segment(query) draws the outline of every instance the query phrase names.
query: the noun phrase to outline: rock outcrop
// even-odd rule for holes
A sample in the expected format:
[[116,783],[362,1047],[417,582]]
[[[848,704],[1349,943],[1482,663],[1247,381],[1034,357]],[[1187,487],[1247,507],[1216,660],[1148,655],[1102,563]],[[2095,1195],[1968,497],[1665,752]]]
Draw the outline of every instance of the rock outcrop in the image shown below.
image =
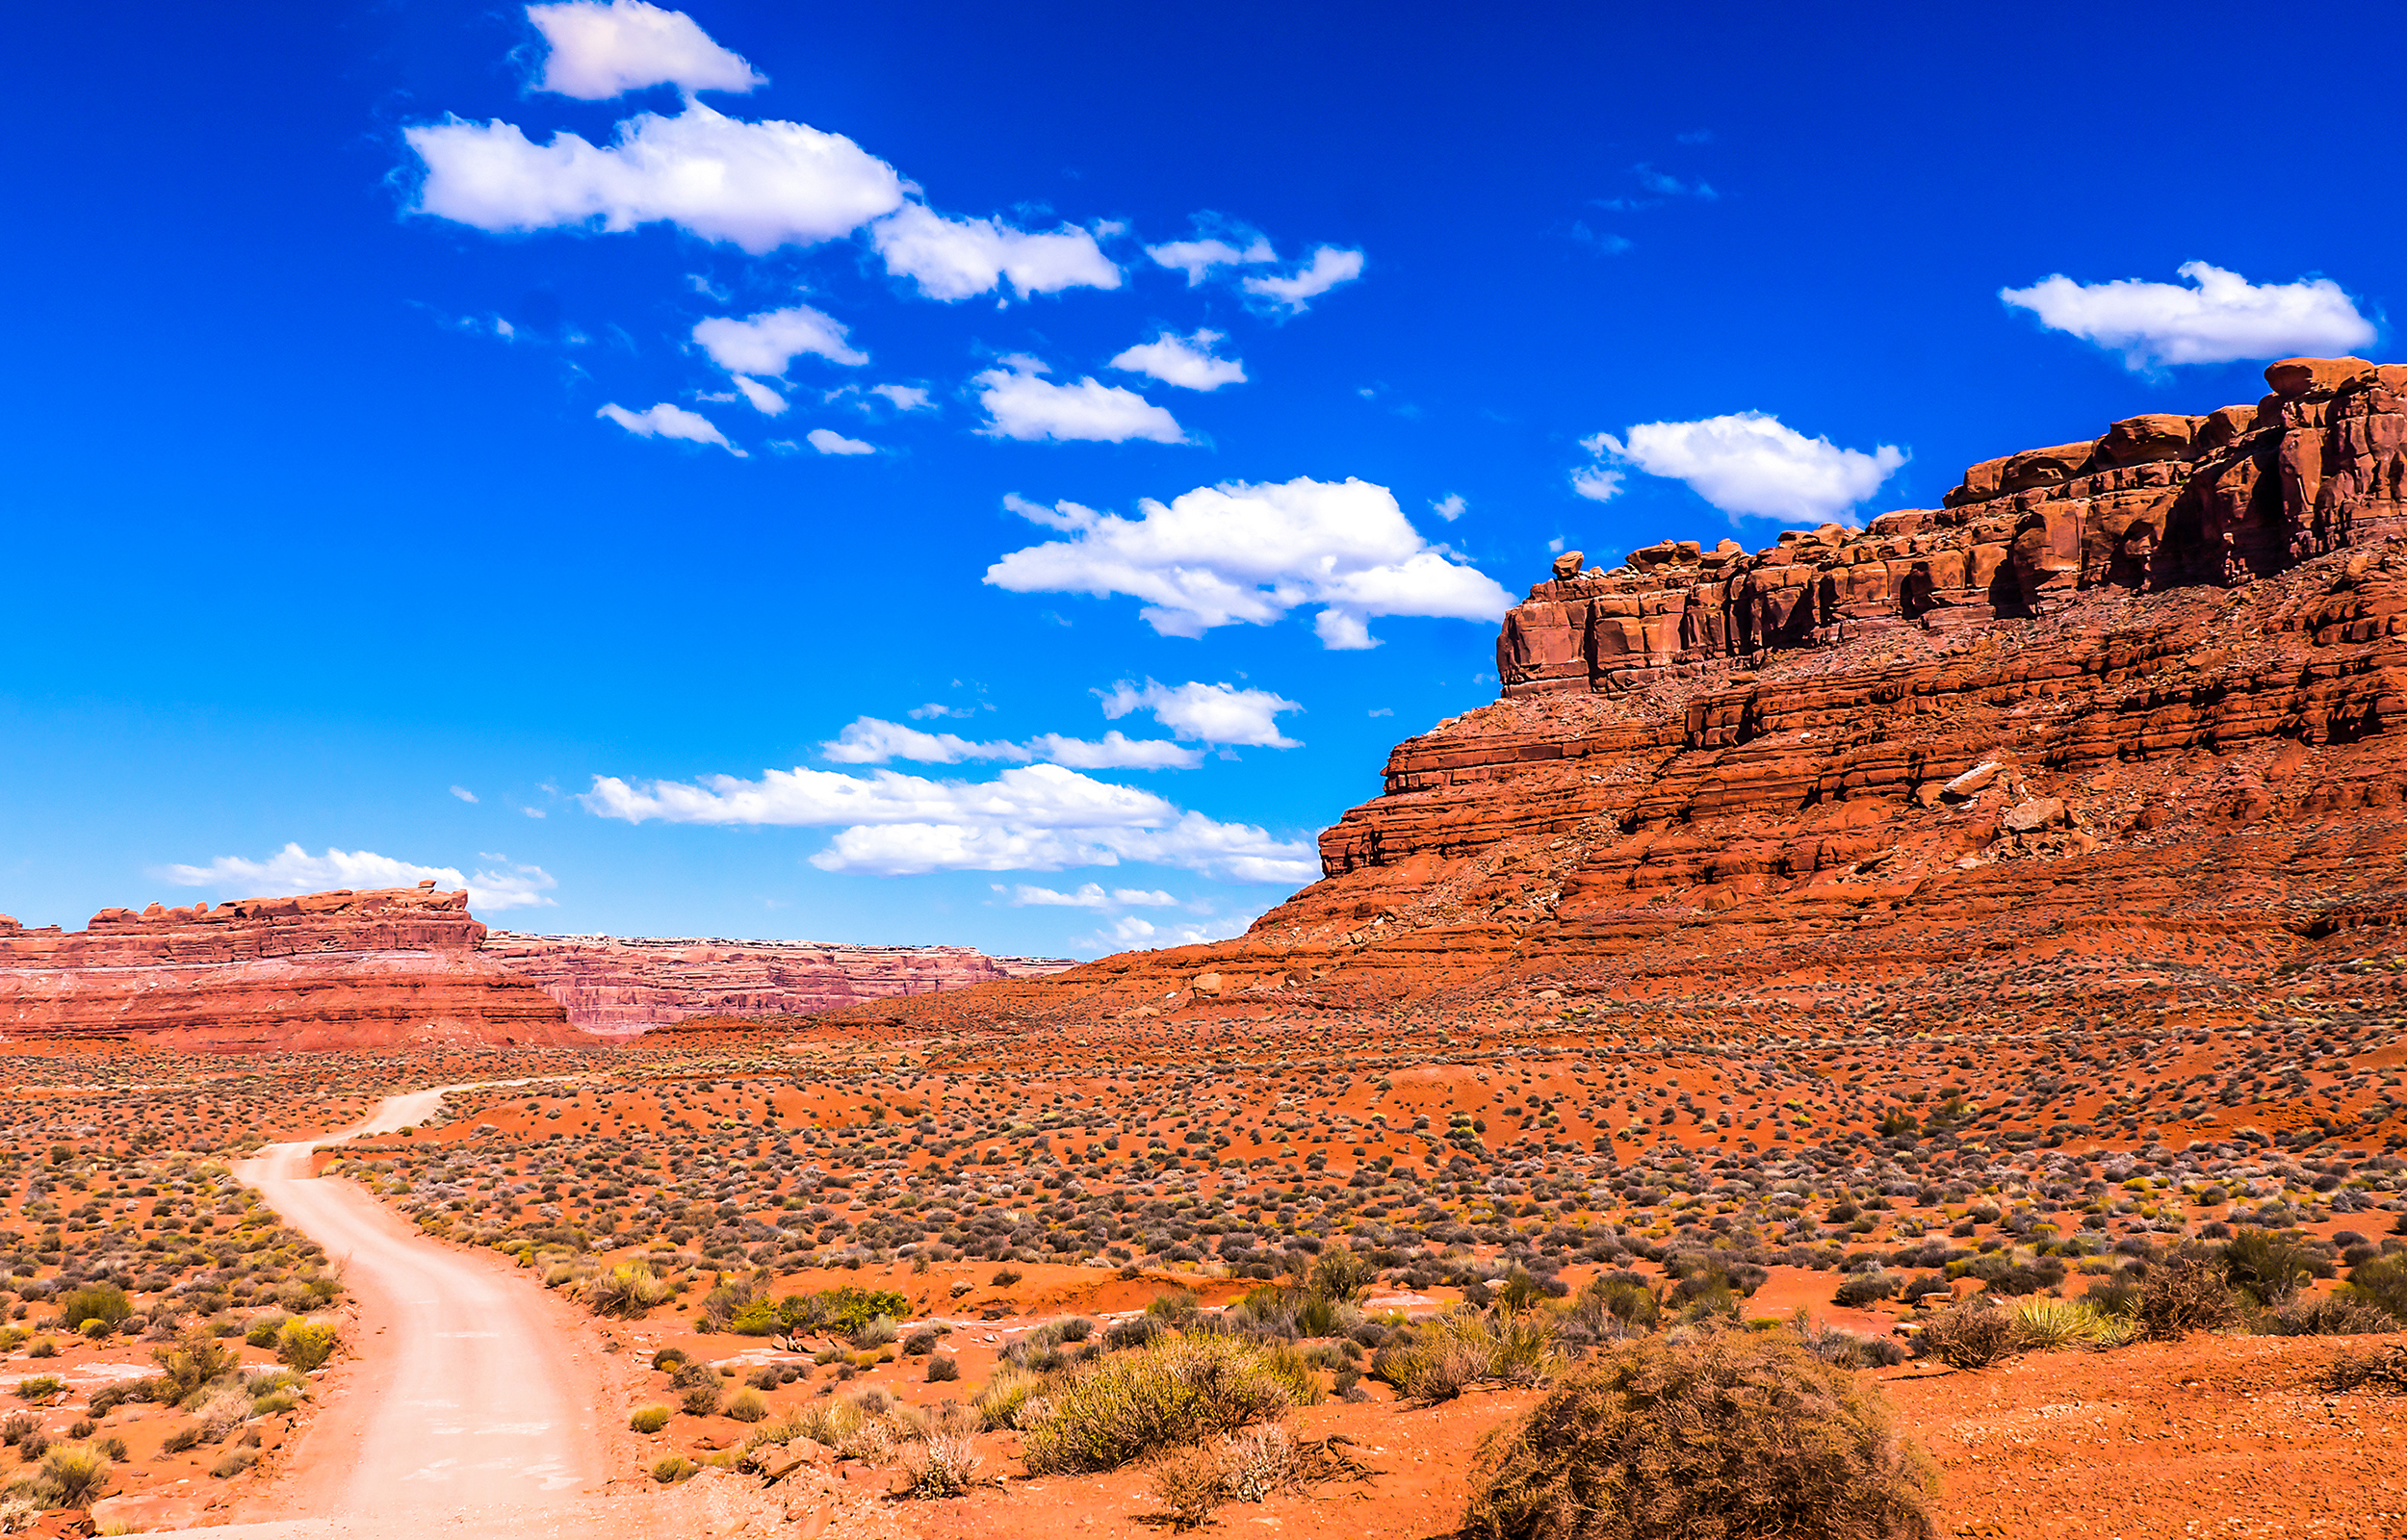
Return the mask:
[[371,1048],[427,1041],[490,1041],[524,1045],[582,1041],[559,1005],[484,948],[485,927],[469,914],[467,891],[440,892],[422,888],[336,892],[173,908],[102,910],[83,932],[28,928],[0,915],[0,1040],[121,1040],[148,1046],[292,1051]]
[[2213,1010],[2272,985],[2272,970],[2407,915],[2407,365],[2290,360],[2266,370],[2272,393],[2255,406],[2127,419],[2099,436],[1974,465],[1941,509],[1884,513],[1864,529],[1794,530],[1757,553],[1677,541],[1637,552],[1611,574],[1566,561],[1506,619],[1497,648],[1502,698],[1396,747],[1383,791],[1320,836],[1325,877],[1228,943],[1105,959],[1039,983],[978,991],[989,1014],[1161,1010],[1166,992],[1207,1014],[1338,1002],[1469,1003],[1527,982],[1673,1003],[1691,1020],[1869,988],[1968,1018],[2001,1000],[2181,1000]]
[[566,1010],[571,1024],[589,1032],[625,1033],[703,1015],[762,1016],[803,1014],[868,1001],[952,989],[974,984],[1039,976],[1070,966],[1068,960],[987,956],[970,948],[946,946],[850,946],[813,942],[522,935],[497,931],[486,941],[486,951],[535,983]]

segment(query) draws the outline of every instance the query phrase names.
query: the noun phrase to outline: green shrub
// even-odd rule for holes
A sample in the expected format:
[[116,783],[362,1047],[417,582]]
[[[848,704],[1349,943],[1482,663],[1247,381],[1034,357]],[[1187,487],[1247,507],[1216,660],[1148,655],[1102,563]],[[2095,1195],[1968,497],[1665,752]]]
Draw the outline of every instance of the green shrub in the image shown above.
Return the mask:
[[1819,1540],[1929,1540],[1938,1533],[1926,1508],[1934,1483],[1926,1463],[1910,1451],[1873,1387],[1816,1359],[1784,1336],[1712,1330],[1682,1344],[1648,1338],[1613,1350],[1553,1390],[1521,1422],[1493,1433],[1482,1444],[1462,1532],[1469,1540],[1675,1540],[1693,1536],[1786,1537]]
[[648,1262],[638,1259],[616,1265],[579,1282],[576,1287],[578,1295],[593,1314],[607,1318],[634,1319],[669,1297],[675,1292],[672,1286],[658,1276]]
[[1097,1472],[1115,1469],[1167,1448],[1211,1438],[1278,1417],[1291,1402],[1290,1389],[1247,1348],[1229,1337],[1204,1336],[1167,1341],[1098,1361],[1065,1382],[1052,1396],[1052,1413],[1025,1434],[1023,1457],[1031,1474]]
[[79,1443],[53,1447],[43,1456],[34,1484],[40,1495],[55,1507],[85,1508],[101,1494],[111,1469],[111,1460],[103,1450],[91,1445]]
[[2290,1301],[2315,1273],[2315,1263],[2306,1251],[2273,1232],[2259,1228],[2242,1228],[2224,1244],[2221,1254],[2227,1282],[2258,1305],[2271,1307]]
[[670,1454],[656,1462],[651,1468],[651,1474],[655,1480],[662,1484],[673,1484],[694,1475],[698,1468],[680,1454]]
[[202,1328],[188,1329],[173,1345],[153,1349],[153,1359],[161,1366],[162,1392],[152,1399],[167,1403],[179,1403],[233,1369],[238,1361],[236,1354]]
[[18,1381],[14,1394],[21,1399],[31,1402],[46,1401],[63,1394],[66,1388],[65,1380],[58,1376],[45,1374],[26,1377]]
[[285,1322],[278,1330],[275,1341],[275,1351],[280,1362],[304,1372],[313,1371],[323,1366],[331,1356],[339,1343],[339,1334],[331,1323],[296,1319]]
[[2387,1313],[2403,1325],[2407,1325],[2407,1250],[2380,1256],[2358,1265],[2349,1273],[2345,1286],[2349,1294]]
[[123,1289],[112,1283],[92,1283],[79,1286],[59,1296],[55,1302],[60,1321],[67,1329],[82,1332],[92,1320],[102,1321],[111,1331],[124,1322],[133,1312],[132,1303]]
[[737,1394],[727,1405],[725,1415],[740,1423],[757,1424],[766,1420],[768,1410],[766,1400],[759,1390],[748,1387]]
[[659,1432],[667,1425],[673,1415],[672,1409],[665,1405],[655,1404],[638,1408],[632,1413],[629,1421],[631,1428],[636,1432],[647,1435]]
[[1833,1303],[1845,1308],[1856,1308],[1894,1296],[1902,1286],[1895,1275],[1880,1267],[1846,1274],[1834,1292]]
[[2048,1296],[2035,1296],[2023,1301],[2013,1313],[2017,1345],[2030,1350],[2050,1350],[2070,1348],[2103,1348],[2123,1345],[2135,1333],[2131,1318],[2106,1314],[2084,1301],[2070,1301]]
[[244,1333],[245,1341],[251,1347],[266,1348],[273,1347],[276,1342],[278,1333],[289,1318],[281,1313],[271,1313],[254,1319]]
[[246,1447],[238,1447],[225,1450],[210,1468],[209,1474],[216,1478],[226,1479],[241,1474],[250,1468],[257,1458],[256,1450]]
[[1003,1429],[1020,1427],[1019,1418],[1023,1405],[1043,1388],[1042,1376],[1015,1366],[1000,1364],[972,1399],[971,1403],[989,1429]]

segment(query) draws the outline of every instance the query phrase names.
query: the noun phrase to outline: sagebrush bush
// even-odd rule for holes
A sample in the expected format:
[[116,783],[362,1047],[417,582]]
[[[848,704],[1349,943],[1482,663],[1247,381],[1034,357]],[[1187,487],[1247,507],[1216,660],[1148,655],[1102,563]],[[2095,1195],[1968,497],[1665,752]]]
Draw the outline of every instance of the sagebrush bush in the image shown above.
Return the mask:
[[112,1331],[134,1314],[131,1300],[121,1287],[108,1282],[80,1285],[62,1294],[54,1301],[61,1323],[70,1330],[82,1331],[91,1321],[98,1320]]
[[737,1394],[726,1406],[725,1415],[739,1423],[757,1424],[765,1420],[768,1414],[767,1401],[759,1390],[747,1387]]
[[948,1499],[968,1494],[984,1460],[974,1452],[975,1419],[959,1406],[948,1403],[930,1418],[926,1425],[900,1448],[899,1458],[906,1479],[906,1491],[913,1497],[924,1499]]
[[86,1442],[53,1447],[43,1456],[34,1483],[38,1493],[54,1507],[84,1508],[99,1496],[105,1484],[113,1462],[101,1449]]
[[2173,1249],[2151,1265],[2141,1284],[2135,1313],[2144,1335],[2157,1340],[2178,1340],[2193,1332],[2229,1329],[2239,1320],[2239,1304],[2229,1286],[2223,1259],[2203,1245],[2193,1243]]
[[2275,1309],[2264,1321],[2262,1328],[2269,1335],[2291,1336],[2353,1335],[2384,1333],[2397,1329],[2397,1322],[2389,1313],[2344,1293],[2311,1298],[2293,1298]]
[[1115,1469],[1164,1449],[1215,1437],[1280,1416],[1292,1402],[1291,1389],[1252,1350],[1229,1337],[1201,1336],[1167,1341],[1098,1361],[1071,1377],[1051,1394],[1052,1413],[1026,1433],[1022,1455],[1031,1474],[1098,1472]]
[[654,1404],[635,1409],[630,1416],[630,1425],[633,1430],[644,1434],[653,1434],[666,1426],[673,1415],[672,1409],[665,1405]]
[[1956,1369],[1981,1369],[2015,1351],[2020,1336],[2015,1320],[1982,1296],[1974,1296],[1935,1314],[1913,1338],[1917,1355],[1935,1358]]
[[1549,1323],[1541,1312],[1479,1311],[1463,1305],[1413,1325],[1410,1336],[1393,1339],[1373,1356],[1371,1373],[1392,1385],[1406,1399],[1429,1401],[1450,1399],[1473,1383],[1493,1382],[1518,1386],[1540,1384],[1560,1371],[1564,1359],[1553,1345]]
[[2407,1250],[2375,1257],[2353,1268],[2344,1286],[2350,1295],[2385,1312],[2401,1324],[2407,1324]]
[[2251,1227],[2239,1229],[2223,1246],[2222,1257],[2226,1281],[2258,1305],[2274,1308],[2291,1299],[2314,1274],[2314,1262],[2304,1249],[2269,1230]]
[[1043,1376],[1014,1366],[1001,1364],[973,1397],[971,1403],[989,1429],[1019,1428],[1021,1412],[1027,1401],[1039,1394],[1044,1384]]
[[598,1316],[624,1319],[635,1318],[669,1297],[674,1291],[671,1285],[658,1277],[648,1263],[639,1259],[619,1264],[581,1280],[575,1289],[588,1309]]
[[1649,1338],[1617,1348],[1566,1378],[1517,1424],[1492,1433],[1481,1446],[1462,1533],[1472,1540],[1688,1540],[1692,1537],[1784,1537],[1788,1540],[1931,1540],[1937,1532],[1927,1509],[1934,1482],[1928,1465],[1908,1448],[1873,1386],[1818,1360],[1784,1335],[1708,1330],[1684,1343]]

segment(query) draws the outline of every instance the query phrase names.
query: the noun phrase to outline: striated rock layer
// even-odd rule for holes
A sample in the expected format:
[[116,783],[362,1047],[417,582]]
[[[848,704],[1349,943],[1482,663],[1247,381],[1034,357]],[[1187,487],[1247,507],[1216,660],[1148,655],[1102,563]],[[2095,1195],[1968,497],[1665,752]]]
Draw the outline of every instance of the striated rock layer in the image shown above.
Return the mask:
[[496,932],[486,941],[486,951],[538,985],[566,1010],[570,1023],[586,1031],[619,1033],[709,1015],[766,1016],[811,1014],[863,1002],[959,988],[969,985],[1040,976],[1071,965],[1067,960],[987,956],[970,948],[945,946],[889,947],[695,938],[623,938],[594,936],[547,937]]
[[1758,553],[1678,541],[1640,551],[1611,574],[1568,557],[1506,618],[1496,649],[1503,698],[1396,747],[1383,791],[1320,836],[1325,876],[1229,943],[1106,959],[1048,979],[919,1005],[922,1014],[1274,1011],[1383,1002],[1459,1006],[1507,988],[1554,985],[1692,1023],[1848,1006],[1925,1029],[2134,1009],[2213,1014],[2380,938],[2407,906],[2407,367],[2343,359],[2277,363],[2259,404],[2125,420],[2096,437],[1974,465],[1941,509],[1884,513],[1863,530],[1791,531]]
[[484,948],[485,927],[469,915],[467,891],[437,893],[427,887],[255,899],[188,908],[102,911],[83,932],[27,928],[0,915],[0,1041],[116,1039],[214,1050],[343,1050],[432,1041],[491,1041],[524,1045],[582,1041],[556,1002]]

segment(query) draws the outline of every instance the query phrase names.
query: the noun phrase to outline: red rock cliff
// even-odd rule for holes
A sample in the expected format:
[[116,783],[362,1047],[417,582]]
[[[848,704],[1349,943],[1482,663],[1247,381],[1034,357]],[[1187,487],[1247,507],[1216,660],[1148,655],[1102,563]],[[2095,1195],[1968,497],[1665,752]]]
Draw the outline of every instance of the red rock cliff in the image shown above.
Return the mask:
[[[991,1012],[1151,1011],[1184,986],[1224,1013],[1243,1002],[1468,1002],[1518,981],[1553,981],[1706,1012],[1813,998],[1833,981],[1896,983],[1900,998],[1986,1013],[1995,1002],[2135,990],[2210,1004],[2273,986],[2275,967],[2407,911],[2407,367],[2350,360],[2289,360],[2266,371],[2272,393],[2255,406],[2126,420],[2100,436],[1974,465],[1943,509],[1882,514],[1866,528],[1791,532],[1763,552],[1677,542],[1639,551],[1612,574],[1566,561],[1507,618],[1497,648],[1503,698],[1396,747],[1381,796],[1346,813],[1320,840],[1325,876],[1229,943],[1101,960],[1039,983],[976,991]],[[2088,971],[2079,988],[2036,982],[2040,961]]]
[[0,915],[0,1040],[120,1038],[156,1045],[242,1050],[326,1050],[386,1046],[423,1040],[489,1040],[525,1044],[579,1041],[559,1006],[484,949],[485,928],[467,912],[468,893],[419,889],[335,892],[170,909],[103,910],[83,932],[27,928]]
[[1038,976],[1071,965],[1066,960],[991,957],[965,947],[866,947],[806,942],[529,936],[497,931],[486,941],[486,951],[539,986],[567,1011],[571,1024],[591,1032],[626,1032],[700,1015],[760,1016],[815,1013],[867,1001],[958,988],[973,984]]

